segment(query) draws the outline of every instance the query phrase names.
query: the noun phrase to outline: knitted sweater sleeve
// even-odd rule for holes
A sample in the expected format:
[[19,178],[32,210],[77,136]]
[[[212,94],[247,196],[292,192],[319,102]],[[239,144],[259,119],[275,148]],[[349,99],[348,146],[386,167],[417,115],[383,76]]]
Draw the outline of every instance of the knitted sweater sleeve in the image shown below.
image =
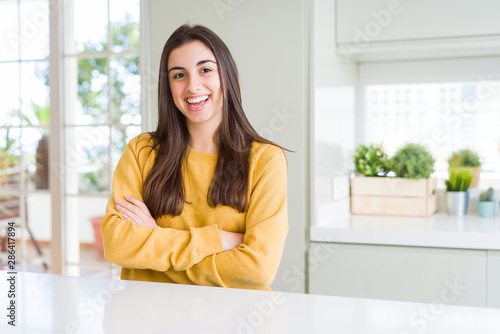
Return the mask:
[[268,289],[275,277],[282,255],[288,230],[287,205],[287,165],[285,156],[282,150],[270,145],[258,158],[254,172],[253,183],[246,216],[246,229],[243,244],[233,250],[208,256],[197,264],[187,270],[179,272],[171,269],[165,273],[169,278],[176,282],[184,282],[189,281],[193,284],[202,285],[262,290]]
[[101,230],[103,238],[105,254],[108,261],[125,268],[144,269],[149,269],[157,271],[166,271],[170,269],[179,270],[185,270],[198,263],[206,257],[223,251],[218,228],[216,224],[197,228],[192,226],[189,231],[182,231],[177,229],[157,227],[153,229],[136,224],[129,220],[123,219],[121,212],[117,211],[115,204],[116,199],[124,200],[124,196],[128,195],[136,198],[143,202],[142,192],[144,172],[145,159],[139,159],[139,137],[135,137],[127,146],[116,168],[112,185],[113,191],[107,206],[105,215],[102,221]]

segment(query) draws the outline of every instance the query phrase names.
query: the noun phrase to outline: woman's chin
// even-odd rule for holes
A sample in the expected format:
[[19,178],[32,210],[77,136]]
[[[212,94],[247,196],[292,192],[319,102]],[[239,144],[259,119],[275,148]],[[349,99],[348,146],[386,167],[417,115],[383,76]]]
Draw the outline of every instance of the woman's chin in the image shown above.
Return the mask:
[[210,119],[211,118],[206,115],[189,115],[191,116],[187,118],[189,123],[196,124],[201,124],[205,123],[210,120]]

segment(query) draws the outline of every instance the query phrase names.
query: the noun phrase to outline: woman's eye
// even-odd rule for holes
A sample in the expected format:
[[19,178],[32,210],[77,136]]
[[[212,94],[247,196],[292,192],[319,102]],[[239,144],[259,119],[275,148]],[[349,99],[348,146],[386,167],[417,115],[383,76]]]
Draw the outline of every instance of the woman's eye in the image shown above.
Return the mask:
[[181,78],[185,76],[184,73],[179,73],[175,74],[173,78],[176,79],[177,78]]
[[201,72],[203,73],[207,73],[212,71],[212,69],[208,68],[204,68],[204,70],[203,68]]

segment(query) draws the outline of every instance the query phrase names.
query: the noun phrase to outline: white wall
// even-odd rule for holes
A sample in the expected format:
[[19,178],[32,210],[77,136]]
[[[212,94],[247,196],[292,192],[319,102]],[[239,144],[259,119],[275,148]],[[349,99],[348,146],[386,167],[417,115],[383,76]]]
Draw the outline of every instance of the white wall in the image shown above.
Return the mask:
[[[331,0],[314,0],[313,34],[314,38],[313,52],[314,56],[314,115],[311,129],[314,148],[314,195],[311,201],[314,208],[313,217],[314,223],[336,219],[350,214],[349,189],[349,181],[345,175],[348,170],[352,168],[352,155],[355,143],[355,122],[357,75],[357,64],[336,53],[335,34],[336,17],[335,2]],[[311,264],[310,272],[316,268]],[[344,177],[334,177],[343,173]]]
[[[308,68],[308,14],[307,1],[301,0],[250,1],[204,0],[173,1],[151,0],[149,4],[150,54],[150,67],[146,70],[156,79],[162,49],[170,34],[180,25],[186,23],[205,25],[216,32],[225,42],[231,51],[239,69],[243,103],[246,114],[254,127],[260,134],[297,153],[288,154],[288,190],[289,222],[290,227],[284,254],[276,279],[272,286],[273,290],[300,292],[305,291],[305,281],[304,274],[306,249],[305,232],[308,225],[308,130],[308,105],[309,101],[308,86],[309,79]],[[157,87],[153,84],[151,94],[152,124],[156,124],[156,93]],[[153,81],[152,77],[145,80]]]
[[335,4],[333,0],[314,0],[314,45],[313,49],[314,55],[314,129],[313,134],[316,141],[324,141],[341,145],[343,156],[338,157],[345,162],[336,172],[344,171],[348,166],[346,159],[350,159],[349,155],[354,148],[354,133],[355,91],[357,87],[357,64],[344,57],[337,54],[335,40],[335,27],[336,23],[335,10]]

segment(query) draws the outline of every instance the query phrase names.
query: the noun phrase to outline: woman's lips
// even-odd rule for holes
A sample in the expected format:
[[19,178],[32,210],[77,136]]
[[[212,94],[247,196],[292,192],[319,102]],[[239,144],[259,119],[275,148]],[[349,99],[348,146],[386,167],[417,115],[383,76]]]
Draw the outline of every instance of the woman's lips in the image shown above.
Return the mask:
[[[203,109],[203,108],[208,102],[210,98],[210,95],[206,95],[206,99],[202,100],[205,96],[203,96],[195,98],[189,98],[185,99],[185,101],[191,111],[197,111]],[[192,101],[191,103],[188,101]]]

